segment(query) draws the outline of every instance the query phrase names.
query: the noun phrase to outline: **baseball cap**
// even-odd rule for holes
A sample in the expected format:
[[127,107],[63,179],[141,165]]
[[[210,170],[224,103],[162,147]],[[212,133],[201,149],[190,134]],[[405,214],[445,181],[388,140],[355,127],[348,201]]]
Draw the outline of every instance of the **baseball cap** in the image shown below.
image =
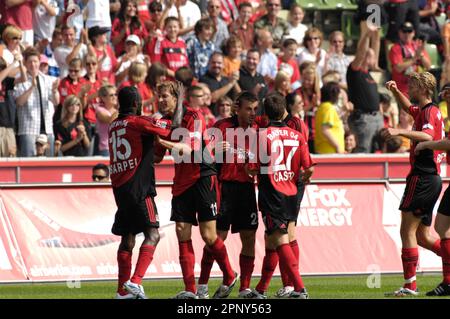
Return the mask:
[[42,54],[40,56],[40,64],[44,64],[42,63],[48,64],[48,57],[46,55]]
[[400,28],[401,30],[401,31],[405,32],[409,32],[414,31],[414,27],[412,23],[408,21],[407,21],[403,23]]
[[42,145],[44,145],[48,143],[48,139],[47,135],[43,134],[40,134],[36,139],[36,143],[38,143]]
[[129,35],[126,39],[126,42],[132,42],[139,46],[140,46],[141,42],[138,36],[134,34]]
[[91,39],[99,35],[104,34],[110,31],[110,29],[106,27],[95,26],[90,28],[89,27],[88,33],[88,37]]

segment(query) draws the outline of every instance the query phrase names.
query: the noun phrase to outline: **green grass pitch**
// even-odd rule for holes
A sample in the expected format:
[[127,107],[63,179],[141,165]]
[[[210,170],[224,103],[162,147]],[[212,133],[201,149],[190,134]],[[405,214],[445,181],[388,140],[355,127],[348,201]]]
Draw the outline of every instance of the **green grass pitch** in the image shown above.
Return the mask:
[[[304,282],[312,299],[383,299],[386,292],[392,292],[400,287],[403,282],[402,274],[397,275],[382,275],[380,279],[380,288],[367,288],[368,276],[359,275],[347,276],[304,276]],[[0,299],[110,299],[114,297],[116,289],[116,282],[110,281],[85,281],[80,283],[80,288],[69,288],[67,283],[36,283],[14,284],[0,284]],[[165,299],[170,298],[183,289],[182,279],[163,280],[153,279],[155,280],[145,280],[143,284],[148,297],[152,299]],[[441,280],[441,275],[433,274],[417,275],[417,280],[421,295],[417,297],[407,297],[410,298],[426,298],[425,292],[434,289]],[[274,294],[281,286],[281,278],[273,278],[268,293],[269,298],[274,298]],[[220,279],[211,279],[209,286],[210,296],[220,284]],[[230,297],[237,298],[238,288],[237,286]],[[252,287],[256,285],[258,278],[253,278]]]

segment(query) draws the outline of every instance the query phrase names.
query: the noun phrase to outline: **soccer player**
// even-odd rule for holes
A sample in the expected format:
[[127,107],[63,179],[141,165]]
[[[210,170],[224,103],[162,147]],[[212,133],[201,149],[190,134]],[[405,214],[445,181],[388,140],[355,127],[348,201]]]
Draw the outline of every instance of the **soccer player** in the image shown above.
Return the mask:
[[[170,121],[154,119],[140,116],[142,104],[141,97],[135,87],[125,87],[119,91],[119,116],[109,126],[109,146],[111,179],[115,200],[118,207],[112,229],[113,234],[121,236],[121,242],[119,246],[117,255],[118,267],[118,282],[117,299],[146,299],[145,293],[141,283],[146,271],[152,260],[154,252],[159,240],[158,226],[159,228],[158,214],[154,199],[156,195],[153,161],[153,143],[156,135],[166,136],[170,134]],[[133,276],[130,280],[132,265],[132,252],[135,245],[135,235],[143,231],[145,238],[140,248],[139,255]]]
[[[218,237],[216,229],[217,207],[216,197],[217,191],[217,174],[210,153],[204,150],[206,146],[206,141],[203,137],[206,129],[206,123],[201,111],[188,106],[184,110],[181,127],[184,131],[179,130],[172,133],[172,140],[159,139],[160,145],[172,151],[175,158],[175,173],[172,191],[173,196],[171,220],[176,222],[176,232],[179,243],[179,254],[185,289],[176,295],[174,299],[197,299],[194,273],[195,257],[191,237],[192,225],[199,226],[201,235],[206,245],[206,249],[213,255],[223,273],[223,283],[214,294],[214,298],[226,298],[231,292],[238,278],[237,274],[232,269],[228,257],[227,251],[222,239]],[[170,85],[158,86],[159,110],[168,110],[178,99],[177,93]],[[181,138],[175,139],[178,133]],[[184,156],[181,161],[179,155]]]
[[442,117],[438,107],[431,101],[436,85],[436,80],[432,74],[425,72],[423,73],[412,73],[409,78],[408,89],[411,100],[417,101],[419,105],[413,105],[407,97],[400,92],[395,81],[387,81],[386,86],[393,94],[398,104],[414,118],[413,130],[389,128],[383,129],[381,135],[386,141],[393,136],[401,136],[411,139],[412,143],[410,153],[411,170],[407,177],[405,192],[400,203],[401,217],[401,224],[400,233],[402,241],[402,260],[405,283],[403,287],[393,293],[394,296],[418,295],[416,280],[416,270],[419,256],[418,245],[430,250],[439,255],[441,251],[440,241],[430,234],[430,226],[432,222],[432,211],[442,189],[440,174],[441,151],[423,150],[415,154],[415,148],[418,142],[441,140],[444,136],[444,127]]
[[[242,92],[236,100],[236,114],[232,117],[221,120],[213,126],[219,130],[221,138],[215,146],[216,161],[218,167],[220,187],[220,203],[219,214],[217,218],[217,231],[220,238],[225,241],[231,226],[231,233],[239,233],[242,245],[239,261],[241,271],[240,276],[240,282],[239,297],[245,298],[247,294],[251,293],[250,284],[252,273],[254,268],[256,231],[258,226],[258,214],[255,191],[254,178],[248,176],[244,166],[250,156],[254,156],[249,149],[252,137],[256,140],[257,127],[254,122],[259,102],[257,96],[249,92]],[[214,258],[209,249],[205,246],[201,263],[201,271],[198,283],[197,296],[201,299],[209,298],[208,283],[210,272],[214,262]]]
[[[274,255],[276,254],[293,284],[294,290],[289,294],[289,298],[307,299],[308,295],[299,272],[295,256],[289,243],[288,226],[292,212],[297,209],[298,199],[298,181],[302,178],[301,168],[307,169],[310,173],[304,174],[303,179],[309,179],[313,164],[311,160],[306,141],[300,133],[288,127],[282,120],[286,110],[284,97],[279,94],[275,93],[267,96],[264,102],[264,108],[269,120],[268,127],[259,133],[259,147],[263,143],[267,143],[267,149],[270,153],[267,164],[261,163],[261,158],[258,164],[250,163],[248,167],[248,172],[253,175],[259,173],[259,188],[258,203],[261,210],[266,228],[266,258],[272,263],[277,260]],[[264,298],[255,289],[253,298]]]
[[[305,191],[305,184],[309,183],[309,180],[313,172],[313,167],[309,168],[303,168],[303,178],[298,179],[297,190],[297,194],[296,198],[292,198],[297,204],[289,206],[293,208],[287,212],[289,214],[288,235],[291,248],[297,262],[296,265],[298,268],[300,252],[298,243],[296,237],[296,229],[297,221],[302,199]],[[263,261],[261,278],[252,294],[247,296],[249,298],[264,298],[274,272],[279,260],[276,251],[266,245],[266,254]],[[299,117],[293,116],[286,110],[283,116],[283,122],[290,128],[300,133],[303,137],[305,141],[308,141],[308,130],[304,122]],[[276,297],[281,298],[287,298],[294,289],[292,281],[289,278],[285,263],[280,263],[280,272],[283,285],[276,293]],[[258,116],[256,120],[260,127],[267,127],[269,123],[267,117],[262,117]]]
[[[444,194],[439,207],[435,222],[435,229],[439,236],[441,241],[440,244],[441,254],[443,266],[443,281],[433,290],[426,293],[427,296],[450,296],[450,187],[448,187]],[[447,151],[447,164],[450,164],[450,159],[449,155],[450,147],[450,141],[449,138],[438,141],[426,141],[418,144],[415,149],[415,153],[418,154],[426,149],[433,150],[440,150]],[[450,90],[448,89],[442,92],[443,97],[447,102],[447,108],[450,108]]]

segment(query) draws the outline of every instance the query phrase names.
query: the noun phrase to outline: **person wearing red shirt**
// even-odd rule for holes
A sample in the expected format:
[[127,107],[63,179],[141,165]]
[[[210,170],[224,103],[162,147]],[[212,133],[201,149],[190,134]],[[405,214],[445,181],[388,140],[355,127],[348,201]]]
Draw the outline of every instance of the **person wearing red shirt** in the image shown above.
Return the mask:
[[419,258],[418,245],[439,255],[441,251],[441,242],[430,233],[433,216],[433,208],[441,193],[442,185],[440,174],[440,164],[444,154],[440,151],[427,149],[415,152],[415,148],[419,142],[440,140],[445,137],[443,119],[439,109],[432,101],[436,84],[436,80],[430,72],[414,73],[410,75],[408,88],[410,99],[419,102],[415,105],[400,91],[394,80],[386,83],[386,88],[392,92],[399,106],[414,118],[414,124],[412,130],[397,128],[388,128],[381,131],[382,138],[386,140],[390,139],[394,136],[401,136],[411,139],[410,160],[411,168],[408,175],[404,194],[400,203],[401,217],[400,235],[402,242],[402,252],[401,256],[405,283],[402,287],[390,295],[398,297],[418,295],[416,280],[416,271]]
[[[181,127],[190,132],[180,140],[172,134],[171,141],[160,139],[159,143],[163,147],[169,149],[175,157],[175,174],[172,192],[173,196],[171,220],[176,222],[176,232],[179,243],[180,263],[183,275],[185,290],[176,295],[174,299],[197,299],[194,272],[195,256],[191,238],[192,226],[199,225],[200,232],[208,250],[214,257],[223,273],[223,282],[214,295],[215,298],[226,298],[231,292],[238,278],[237,273],[233,272],[229,261],[226,247],[216,231],[217,205],[217,175],[211,155],[208,151],[205,137],[206,125],[203,115],[198,109],[186,107],[183,113]],[[179,88],[170,82],[165,82],[158,86],[159,108],[163,114],[182,100],[182,93]],[[179,157],[174,154],[182,155],[183,160]]]
[[[125,51],[125,44],[126,40],[129,35],[134,34],[138,36],[141,40],[145,40],[148,36],[147,30],[143,26],[140,21],[137,15],[138,3],[136,0],[127,0],[122,2],[121,8],[117,17],[113,20],[111,34],[111,38],[114,49],[116,56],[122,55]],[[147,9],[146,5],[143,6]]]
[[153,39],[154,43],[148,48],[152,51],[148,52],[152,62],[162,62],[168,69],[168,76],[175,78],[175,71],[181,67],[185,66],[189,66],[185,41],[178,37],[180,29],[180,24],[178,19],[174,17],[166,17],[164,27],[166,36],[163,38]]
[[[258,139],[259,144],[266,144],[269,151],[268,162],[264,164],[259,157],[257,161],[250,162],[246,167],[248,173],[252,175],[258,174],[258,206],[262,214],[266,230],[266,253],[263,263],[263,278],[265,269],[274,270],[279,259],[281,269],[285,271],[294,288],[289,294],[287,298],[305,299],[309,298],[298,269],[298,263],[292,247],[289,242],[288,225],[291,221],[291,216],[298,211],[298,188],[299,180],[308,181],[313,173],[313,164],[303,134],[287,126],[283,119],[287,115],[285,98],[276,92],[268,95],[264,101],[264,109],[269,121],[267,128],[260,131]],[[260,282],[248,298],[259,299],[266,298]]]
[[[135,87],[125,87],[119,91],[119,116],[111,123],[108,136],[109,146],[111,181],[115,200],[118,207],[111,233],[122,237],[117,251],[118,273],[118,287],[115,299],[146,299],[144,290],[141,284],[147,270],[153,259],[155,250],[160,238],[158,213],[154,199],[156,195],[154,164],[154,141],[160,136],[167,137],[170,133],[170,121],[164,120],[156,120],[148,117],[140,116],[141,100],[139,93]],[[135,236],[140,233],[144,233],[144,240],[141,245],[134,273],[132,277],[132,255],[135,244]]]
[[80,77],[80,73],[82,66],[82,62],[79,58],[75,58],[70,61],[69,66],[69,75],[61,81],[58,88],[60,95],[60,103],[63,104],[66,97],[70,95],[74,95],[78,97],[86,81],[83,77]]
[[278,70],[287,73],[290,77],[291,86],[292,90],[296,90],[301,86],[300,77],[299,67],[295,59],[297,48],[297,42],[293,39],[287,39],[283,41],[282,48],[282,55],[278,57],[278,61],[277,66],[278,66]]
[[[231,233],[239,233],[242,244],[241,252],[239,257],[240,273],[240,282],[239,297],[243,298],[252,293],[250,283],[254,267],[256,231],[258,227],[258,214],[254,182],[253,178],[249,177],[245,170],[245,164],[254,153],[249,149],[252,142],[256,140],[257,126],[254,122],[259,103],[257,96],[249,92],[242,92],[236,100],[236,115],[218,122],[213,126],[220,131],[220,138],[215,139],[216,143],[214,147],[216,156],[216,162],[219,166],[220,196],[220,211],[217,221],[217,231],[220,238],[225,241],[231,226]],[[213,255],[205,248],[203,252],[197,295],[201,299],[208,298],[208,282],[214,259]],[[241,142],[241,132],[244,137]]]
[[404,95],[408,96],[408,75],[414,72],[425,71],[429,69],[431,65],[430,57],[424,47],[424,42],[421,40],[414,41],[415,34],[413,25],[409,22],[405,22],[401,27],[399,31],[399,41],[393,45],[389,53],[389,58],[392,68],[392,79],[396,82],[399,89]]

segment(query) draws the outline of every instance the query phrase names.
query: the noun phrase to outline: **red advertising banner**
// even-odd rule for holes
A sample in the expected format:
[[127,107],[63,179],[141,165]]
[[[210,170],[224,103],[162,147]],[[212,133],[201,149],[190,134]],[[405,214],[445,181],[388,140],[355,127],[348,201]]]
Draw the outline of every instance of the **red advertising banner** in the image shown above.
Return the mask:
[[[116,252],[121,238],[111,234],[110,230],[114,219],[116,207],[111,189],[106,186],[84,187],[70,187],[63,186],[47,188],[13,188],[0,190],[0,281],[13,281],[28,280],[37,281],[95,279],[115,279],[117,275]],[[400,222],[399,203],[405,184],[397,184],[386,187],[384,183],[376,184],[329,184],[309,185],[306,190],[298,221],[297,233],[300,246],[300,266],[302,274],[329,274],[387,272],[401,271],[399,226]],[[152,263],[147,273],[148,277],[182,277],[178,257],[178,245],[174,223],[170,222],[171,200],[171,187],[159,187],[156,199],[161,225],[160,230],[161,238]],[[229,235],[226,244],[232,266],[239,272],[239,257],[241,246],[238,235]],[[264,226],[261,221],[257,234],[255,266],[254,274],[260,274],[264,250]],[[438,257],[421,251],[421,270],[439,270],[442,264]],[[196,276],[200,271],[200,263],[203,245],[198,229],[193,227],[193,240],[196,257]],[[143,237],[138,235],[132,263],[136,262],[138,249]],[[222,275],[216,263],[212,273],[213,277]]]

